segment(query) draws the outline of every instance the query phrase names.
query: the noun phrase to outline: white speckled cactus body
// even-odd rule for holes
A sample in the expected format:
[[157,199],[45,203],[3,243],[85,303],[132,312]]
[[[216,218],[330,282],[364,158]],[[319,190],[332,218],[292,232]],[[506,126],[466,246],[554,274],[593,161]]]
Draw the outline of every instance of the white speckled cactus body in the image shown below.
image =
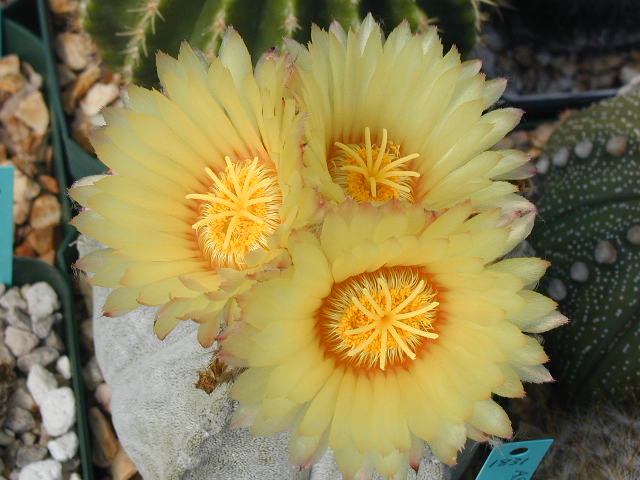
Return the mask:
[[640,90],[636,89],[628,94],[604,101],[570,117],[552,136],[539,163],[542,171],[549,170],[542,179],[542,194],[539,203],[539,219],[531,241],[538,255],[551,261],[552,265],[541,285],[543,291],[560,302],[560,308],[573,322],[548,336],[547,344],[554,363],[552,371],[566,400],[591,400],[609,396],[622,400],[640,392]]

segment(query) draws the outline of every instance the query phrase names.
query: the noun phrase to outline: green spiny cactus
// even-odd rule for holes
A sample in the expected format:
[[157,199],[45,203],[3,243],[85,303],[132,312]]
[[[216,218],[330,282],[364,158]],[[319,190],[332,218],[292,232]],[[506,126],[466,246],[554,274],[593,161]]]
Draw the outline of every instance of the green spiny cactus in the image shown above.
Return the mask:
[[550,169],[542,185],[542,194],[539,203],[539,217],[531,242],[538,255],[550,260],[552,264],[540,287],[557,300],[562,311],[573,322],[546,337],[553,364],[551,371],[558,379],[564,400],[592,400],[611,395],[618,400],[640,393],[640,128],[640,88],[629,93],[603,102],[571,116],[552,135],[539,162],[539,170]]
[[463,53],[475,44],[477,25],[479,21],[478,4],[490,0],[188,0],[82,0],[83,22],[87,30],[101,48],[104,60],[115,70],[124,72],[126,80],[145,86],[153,86],[157,81],[155,70],[155,52],[161,50],[175,56],[182,41],[186,40],[209,56],[216,53],[226,26],[232,25],[240,32],[252,53],[255,62],[269,48],[282,46],[282,37],[290,37],[305,43],[310,37],[310,24],[315,23],[326,28],[334,20],[339,21],[345,29],[358,23],[370,11],[384,22],[385,29],[389,31],[405,18],[414,30],[422,30],[429,24],[428,18],[436,18],[446,46],[456,44]]

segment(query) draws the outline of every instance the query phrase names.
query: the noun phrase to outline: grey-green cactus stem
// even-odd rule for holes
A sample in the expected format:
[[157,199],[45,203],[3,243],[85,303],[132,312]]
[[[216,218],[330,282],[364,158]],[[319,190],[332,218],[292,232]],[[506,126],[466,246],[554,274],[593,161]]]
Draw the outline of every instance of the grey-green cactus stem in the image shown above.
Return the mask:
[[560,308],[573,322],[549,335],[547,343],[553,363],[551,370],[567,400],[591,400],[611,395],[618,399],[640,394],[640,237],[640,108],[640,89],[626,95],[611,99],[571,116],[552,136],[539,162],[548,167],[548,174],[540,176],[542,193],[539,203],[539,219],[530,240],[538,256],[551,260],[552,265],[541,285],[542,289],[560,302]]
[[312,22],[326,29],[334,21],[338,21],[345,30],[358,24],[368,12],[373,12],[387,33],[406,18],[414,32],[426,29],[430,17],[437,17],[440,21],[439,27],[447,47],[455,43],[462,52],[472,48],[476,38],[476,26],[479,19],[478,5],[481,0],[188,0],[81,0],[85,27],[101,49],[104,60],[114,69],[123,72],[126,80],[145,86],[154,86],[158,83],[155,71],[155,52],[160,50],[175,56],[182,41],[186,40],[209,57],[216,54],[221,42],[221,37],[227,27],[232,26],[241,34],[251,52],[254,62],[268,49],[283,46],[283,37],[291,37],[301,42],[308,41]]

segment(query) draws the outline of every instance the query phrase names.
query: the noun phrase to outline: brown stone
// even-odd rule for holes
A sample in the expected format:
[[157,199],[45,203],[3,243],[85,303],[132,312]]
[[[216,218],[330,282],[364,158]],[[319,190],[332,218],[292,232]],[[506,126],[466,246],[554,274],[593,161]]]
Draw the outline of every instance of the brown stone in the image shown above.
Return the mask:
[[[77,116],[75,120],[72,124],[72,138],[84,149],[91,153],[95,153],[93,147],[89,139],[89,135],[90,131],[94,129],[93,125],[83,116]],[[79,108],[77,111],[81,111]]]
[[18,74],[20,71],[20,62],[18,56],[14,54],[11,54],[0,58],[0,77],[8,74]]
[[53,226],[41,229],[35,229],[31,231],[27,237],[27,241],[39,255],[43,255],[54,249],[54,233]]
[[56,66],[57,75],[59,87],[61,88],[65,87],[75,81],[76,75],[69,67],[59,62]]
[[76,0],[49,0],[49,5],[52,12],[58,15],[68,15],[74,12],[78,9],[78,4]]
[[23,71],[28,80],[29,85],[35,89],[40,89],[43,84],[43,79],[42,75],[37,72],[31,65],[25,62],[22,66]]
[[57,54],[67,66],[73,70],[81,70],[86,67],[93,49],[90,41],[87,36],[76,33],[70,33],[66,32],[60,34],[56,37],[55,46]]
[[43,135],[46,133],[49,122],[49,113],[41,92],[39,91],[34,91],[21,102],[15,114],[17,118],[21,120],[27,125],[34,130],[35,134]]
[[59,194],[59,187],[57,179],[51,176],[47,175],[39,175],[38,178],[38,182],[48,191],[55,194]]
[[23,224],[29,217],[30,205],[30,201],[22,201],[18,202],[14,202],[13,207],[13,211],[14,223],[17,225]]
[[122,447],[121,445],[111,465],[111,472],[114,480],[130,480],[137,472],[137,468],[131,459]]
[[93,447],[93,459],[95,464],[101,467],[109,467],[113,462],[118,452],[121,448],[119,443],[110,423],[98,407],[90,407],[88,414],[89,424],[95,440]]
[[18,202],[30,200],[38,196],[41,190],[41,188],[39,184],[23,173],[18,169],[16,169],[14,179],[14,201]]
[[25,86],[26,82],[23,76],[19,73],[10,73],[0,77],[0,90],[5,92],[14,93],[19,91]]
[[100,79],[101,71],[97,64],[91,64],[79,75],[69,89],[66,90],[63,95],[64,99],[64,109],[69,113],[73,112],[76,107],[78,100]]
[[30,223],[34,229],[41,229],[60,224],[60,217],[61,213],[59,201],[54,195],[46,194],[39,197],[34,201],[30,217]]
[[39,255],[38,259],[50,265],[55,266],[55,257],[56,253],[55,250],[51,250],[40,256]]
[[116,84],[107,84],[99,82],[95,84],[90,88],[85,97],[80,103],[80,107],[87,116],[93,116],[97,114],[105,107],[118,98],[119,94],[119,86]]
[[26,242],[22,244],[17,246],[14,250],[14,252],[15,256],[24,257],[36,257],[36,253],[33,248]]

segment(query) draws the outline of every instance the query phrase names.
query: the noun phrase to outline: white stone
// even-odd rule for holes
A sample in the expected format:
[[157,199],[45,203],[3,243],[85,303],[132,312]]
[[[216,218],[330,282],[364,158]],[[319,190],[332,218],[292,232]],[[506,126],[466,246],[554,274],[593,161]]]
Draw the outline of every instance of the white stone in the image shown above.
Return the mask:
[[19,480],[62,480],[62,466],[60,462],[53,460],[42,460],[44,461],[35,462],[28,465],[22,469],[19,476]]
[[594,253],[595,258],[598,263],[605,264],[612,264],[616,262],[617,256],[617,252],[613,244],[607,240],[603,240],[598,242],[595,248]]
[[550,164],[549,158],[545,156],[543,156],[539,158],[539,159],[536,163],[536,169],[537,173],[544,175],[548,172]]
[[576,155],[580,158],[585,159],[590,155],[593,149],[593,144],[589,139],[584,139],[577,143],[574,147],[574,151]]
[[74,472],[74,474],[73,472],[69,478],[69,480],[82,480],[82,478],[79,474]]
[[627,240],[634,245],[640,245],[640,225],[635,225],[630,228],[627,232]]
[[69,357],[65,355],[58,358],[56,365],[56,370],[61,376],[67,380],[71,378],[71,370]]
[[23,310],[27,310],[27,304],[17,287],[14,287],[7,290],[0,298],[0,306],[8,310],[15,308],[19,308]]
[[75,401],[73,391],[68,387],[62,387],[46,393],[40,405],[40,410],[44,427],[49,434],[53,436],[58,436],[67,432],[73,425],[75,421]]
[[[156,308],[142,307],[119,317],[109,318],[102,317],[101,312],[109,289],[94,287],[94,327],[96,356],[104,377],[112,391],[112,419],[120,441],[144,478],[173,480],[177,479],[192,480],[243,480],[266,479],[289,480],[305,479],[314,474],[315,466],[310,471],[298,472],[288,462],[288,435],[284,433],[270,436],[252,436],[247,429],[227,427],[235,404],[229,396],[230,384],[220,384],[210,395],[194,387],[198,371],[206,367],[211,360],[212,348],[204,349],[197,343],[196,334],[198,325],[193,322],[181,322],[164,341],[158,340],[152,332]],[[96,248],[98,243],[81,236],[78,242],[81,256]],[[340,475],[316,476],[319,480],[340,480]],[[431,480],[442,480],[447,477],[437,474],[427,478]]]
[[19,357],[28,353],[40,342],[37,336],[30,332],[10,325],[5,331],[5,338],[4,340],[6,345],[14,356]]
[[78,449],[78,438],[75,432],[71,431],[55,439],[51,440],[47,443],[47,447],[52,457],[60,462],[64,462],[74,457]]
[[42,401],[47,393],[57,388],[58,385],[54,375],[46,369],[40,365],[34,365],[29,372],[27,379],[27,387],[37,405],[41,405]]
[[552,157],[552,162],[555,166],[559,167],[563,167],[567,165],[569,159],[570,153],[568,148],[562,147],[555,152]]
[[55,311],[60,308],[60,305],[57,294],[53,288],[47,282],[36,282],[22,292],[24,297],[27,302],[27,309],[32,316],[43,317],[50,315]]
[[583,262],[578,261],[572,264],[570,271],[570,277],[575,281],[580,282],[584,282],[588,280],[589,276],[589,270],[587,265]]
[[565,299],[567,295],[566,285],[559,279],[555,278],[550,280],[548,288],[548,293],[550,297],[557,301],[560,301]]

